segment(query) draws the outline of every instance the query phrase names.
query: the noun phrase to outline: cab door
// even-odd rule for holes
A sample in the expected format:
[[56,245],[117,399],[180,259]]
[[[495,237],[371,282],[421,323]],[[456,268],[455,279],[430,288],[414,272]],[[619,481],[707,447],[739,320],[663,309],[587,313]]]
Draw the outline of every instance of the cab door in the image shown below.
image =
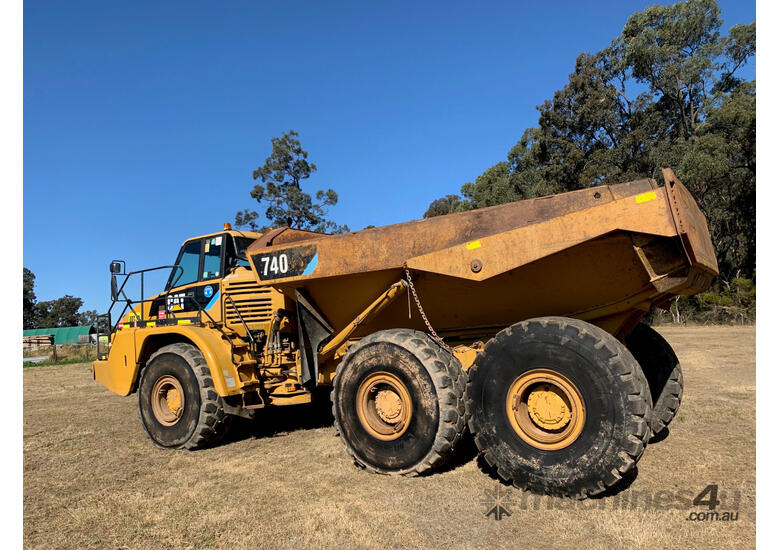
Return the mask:
[[168,282],[166,295],[161,296],[160,301],[153,304],[152,315],[157,314],[158,319],[165,318],[165,314],[172,314],[178,317],[183,317],[182,313],[197,312],[201,308],[207,311],[215,321],[221,321],[220,294],[220,281],[224,275],[227,234],[222,234],[193,240],[185,243],[180,252],[175,265],[182,269],[174,269]]

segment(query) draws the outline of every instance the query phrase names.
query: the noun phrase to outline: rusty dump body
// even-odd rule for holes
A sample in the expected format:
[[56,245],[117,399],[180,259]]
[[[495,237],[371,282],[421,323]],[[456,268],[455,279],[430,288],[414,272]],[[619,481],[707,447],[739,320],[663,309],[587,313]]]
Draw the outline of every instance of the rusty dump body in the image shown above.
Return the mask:
[[[649,179],[595,187],[562,194],[340,235],[324,235],[292,229],[274,229],[248,247],[258,284],[272,285],[293,299],[301,295],[337,335],[341,330],[353,341],[379,330],[402,327],[426,330],[424,322],[411,299],[391,299],[402,292],[384,295],[381,312],[370,306],[400,280],[403,284],[407,267],[422,306],[433,328],[452,346],[489,337],[508,325],[530,318],[553,315],[587,320],[621,339],[652,306],[665,307],[675,295],[691,295],[707,289],[719,270],[705,218],[685,186],[666,168],[664,187]],[[283,254],[287,258],[285,274],[266,269]]]

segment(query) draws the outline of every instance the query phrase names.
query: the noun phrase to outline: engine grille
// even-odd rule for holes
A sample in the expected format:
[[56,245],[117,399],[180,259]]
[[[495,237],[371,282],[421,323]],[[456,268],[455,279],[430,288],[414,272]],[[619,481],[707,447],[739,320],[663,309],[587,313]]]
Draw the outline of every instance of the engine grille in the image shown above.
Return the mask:
[[[224,288],[226,296],[230,296],[244,321],[248,324],[269,322],[273,316],[271,290],[267,287],[262,287],[251,281],[227,283]],[[228,324],[240,324],[241,320],[229,300],[225,300],[225,319]]]

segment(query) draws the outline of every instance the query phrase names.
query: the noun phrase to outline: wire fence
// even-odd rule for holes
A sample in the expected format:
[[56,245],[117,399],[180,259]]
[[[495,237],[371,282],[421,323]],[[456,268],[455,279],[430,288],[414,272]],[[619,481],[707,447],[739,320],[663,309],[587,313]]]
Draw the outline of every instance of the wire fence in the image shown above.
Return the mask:
[[91,343],[75,344],[62,344],[56,345],[52,343],[44,343],[36,345],[29,345],[25,344],[23,351],[23,361],[36,363],[41,362],[56,362],[82,360],[87,361],[91,361],[96,359],[96,345]]

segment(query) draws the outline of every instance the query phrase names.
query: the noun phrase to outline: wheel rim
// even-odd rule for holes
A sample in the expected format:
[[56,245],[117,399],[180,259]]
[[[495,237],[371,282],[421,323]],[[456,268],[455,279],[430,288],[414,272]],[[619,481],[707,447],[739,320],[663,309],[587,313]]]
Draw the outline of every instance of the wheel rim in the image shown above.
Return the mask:
[[180,419],[183,413],[185,404],[185,395],[181,384],[178,379],[171,375],[163,375],[155,383],[152,390],[151,401],[152,410],[156,420],[161,424],[165,426],[171,426],[177,423]]
[[546,369],[535,369],[521,375],[512,383],[507,394],[506,405],[507,413],[510,423],[516,432],[524,441],[537,448],[545,450],[558,450],[566,447],[575,441],[583,431],[585,420],[585,406],[581,395],[574,384],[566,377],[554,371]]
[[364,428],[370,435],[378,439],[388,441],[394,440],[402,436],[410,424],[413,410],[411,396],[402,381],[396,376],[387,372],[378,372],[372,374],[362,382],[358,390],[356,405],[358,417]]

